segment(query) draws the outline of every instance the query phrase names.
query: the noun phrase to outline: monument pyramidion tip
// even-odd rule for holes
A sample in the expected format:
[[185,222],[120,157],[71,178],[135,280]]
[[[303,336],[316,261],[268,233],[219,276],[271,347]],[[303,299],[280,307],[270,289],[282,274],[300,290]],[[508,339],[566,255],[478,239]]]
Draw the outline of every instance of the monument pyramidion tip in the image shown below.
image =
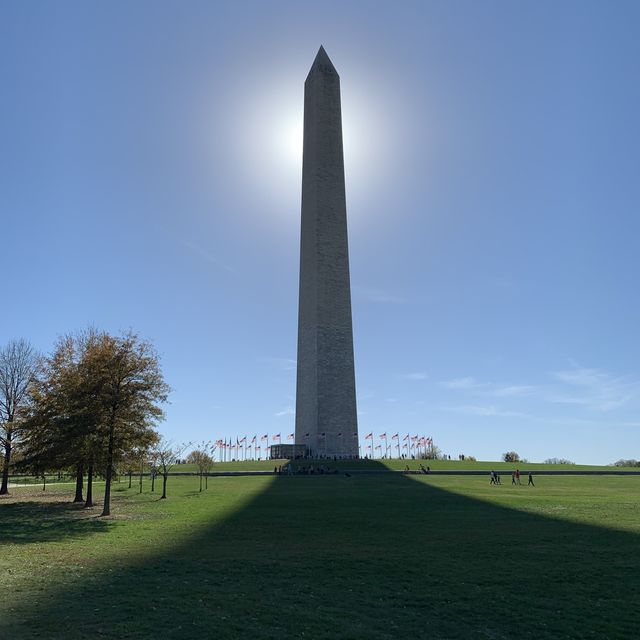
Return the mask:
[[338,75],[334,66],[323,46],[321,45],[315,58],[308,75],[311,75],[315,73],[326,73]]

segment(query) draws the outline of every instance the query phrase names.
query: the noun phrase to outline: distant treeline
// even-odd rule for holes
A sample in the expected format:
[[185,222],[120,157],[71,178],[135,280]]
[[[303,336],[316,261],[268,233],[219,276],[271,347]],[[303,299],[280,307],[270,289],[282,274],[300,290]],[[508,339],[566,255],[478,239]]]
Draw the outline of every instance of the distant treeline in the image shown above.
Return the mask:
[[621,467],[640,467],[640,461],[635,459],[621,459],[612,464],[614,465],[612,466]]

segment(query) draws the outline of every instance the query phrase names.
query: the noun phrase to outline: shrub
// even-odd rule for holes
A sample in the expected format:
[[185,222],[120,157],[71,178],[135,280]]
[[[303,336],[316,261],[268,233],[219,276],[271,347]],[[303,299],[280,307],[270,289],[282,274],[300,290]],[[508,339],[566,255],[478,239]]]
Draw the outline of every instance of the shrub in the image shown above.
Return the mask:
[[614,466],[619,467],[639,467],[640,465],[640,461],[639,461],[635,459],[620,459],[614,463]]

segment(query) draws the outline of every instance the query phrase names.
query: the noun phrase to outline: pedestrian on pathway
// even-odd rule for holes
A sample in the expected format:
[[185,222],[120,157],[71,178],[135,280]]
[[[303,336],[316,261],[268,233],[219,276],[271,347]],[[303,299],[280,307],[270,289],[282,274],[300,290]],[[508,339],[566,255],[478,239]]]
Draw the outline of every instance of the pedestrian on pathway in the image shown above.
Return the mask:
[[528,486],[530,485],[535,487],[533,480],[532,472],[530,471],[528,474]]

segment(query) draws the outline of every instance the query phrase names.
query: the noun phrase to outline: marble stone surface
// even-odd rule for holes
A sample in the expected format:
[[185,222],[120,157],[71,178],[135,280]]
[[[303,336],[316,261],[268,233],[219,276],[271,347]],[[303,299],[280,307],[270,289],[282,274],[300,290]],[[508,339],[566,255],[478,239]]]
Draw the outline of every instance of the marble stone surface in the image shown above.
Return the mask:
[[314,456],[358,456],[357,420],[345,189],[340,91],[340,77],[325,51],[321,46],[305,82],[300,276],[295,439],[297,444],[307,444]]

